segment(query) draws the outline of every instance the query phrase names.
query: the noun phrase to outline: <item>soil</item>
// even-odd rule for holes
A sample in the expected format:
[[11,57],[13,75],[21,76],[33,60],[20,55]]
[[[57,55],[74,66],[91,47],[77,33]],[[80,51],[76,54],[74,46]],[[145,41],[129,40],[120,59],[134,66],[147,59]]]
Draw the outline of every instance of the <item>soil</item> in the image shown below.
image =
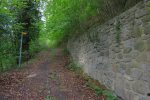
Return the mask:
[[32,60],[22,66],[24,68],[12,70],[1,74],[0,77],[0,100],[105,100],[100,97],[102,96],[97,96],[94,91],[89,88],[85,86],[86,80],[80,77],[76,73],[69,70],[65,67],[67,65],[69,57],[63,55],[61,49],[56,49],[55,54],[55,55],[52,54],[52,50],[46,50],[39,53],[34,60]]

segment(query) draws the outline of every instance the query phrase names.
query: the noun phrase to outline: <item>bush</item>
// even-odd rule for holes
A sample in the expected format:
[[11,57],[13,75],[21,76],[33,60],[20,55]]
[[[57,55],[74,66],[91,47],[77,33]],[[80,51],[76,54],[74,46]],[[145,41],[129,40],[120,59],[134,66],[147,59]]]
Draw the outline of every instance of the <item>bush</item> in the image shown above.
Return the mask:
[[42,46],[39,45],[38,41],[32,41],[31,40],[29,50],[31,58],[32,57],[42,49]]
[[67,69],[72,70],[70,71],[81,72],[82,71],[81,67],[78,67],[80,66],[76,64],[71,60],[68,66],[67,65]]
[[9,36],[4,37],[3,35],[0,39],[0,72],[5,71],[12,68],[12,67],[16,65],[16,60],[17,54],[16,56],[15,46],[13,46],[13,42],[11,40]]

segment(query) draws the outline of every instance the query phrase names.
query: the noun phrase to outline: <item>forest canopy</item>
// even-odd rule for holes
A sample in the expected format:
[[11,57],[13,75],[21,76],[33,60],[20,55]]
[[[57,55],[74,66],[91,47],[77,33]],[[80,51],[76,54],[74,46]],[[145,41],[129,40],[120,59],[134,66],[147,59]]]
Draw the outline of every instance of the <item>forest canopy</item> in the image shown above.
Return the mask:
[[26,35],[23,35],[22,52],[22,62],[26,61],[39,51],[40,51],[41,47],[46,45],[49,46],[65,45],[67,42],[68,38],[72,37],[72,36],[84,33],[87,30],[96,23],[97,23],[101,24],[117,15],[136,4],[140,1],[143,1],[141,0],[0,0],[0,71],[4,71],[12,68],[17,65],[18,65],[19,53],[21,37],[21,33],[26,33]]
[[0,3],[0,71],[4,71],[9,69],[17,65],[18,63],[20,41],[22,33],[23,32],[27,33],[27,34],[23,36],[22,50],[23,60],[24,61],[26,61],[29,55],[29,53],[32,54],[35,52],[36,52],[37,48],[35,48],[38,43],[37,38],[38,40],[40,29],[40,24],[41,16],[39,8],[40,6],[40,1],[36,0],[1,0]]
[[48,38],[50,43],[56,44],[59,44],[63,42],[67,42],[67,39],[74,34],[80,34],[82,33],[94,24],[97,23],[101,24],[119,14],[124,11],[128,9],[142,0],[47,0],[46,5],[45,13],[46,21],[46,27],[45,27]]

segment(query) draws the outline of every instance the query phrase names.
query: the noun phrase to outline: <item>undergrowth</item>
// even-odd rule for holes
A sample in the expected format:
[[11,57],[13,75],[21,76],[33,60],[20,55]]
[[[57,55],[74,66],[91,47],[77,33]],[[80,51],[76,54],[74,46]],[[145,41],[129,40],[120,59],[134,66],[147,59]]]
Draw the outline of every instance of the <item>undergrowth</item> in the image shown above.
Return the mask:
[[70,71],[74,71],[80,73],[82,72],[82,70],[78,65],[73,62],[70,62],[68,66],[67,65],[67,69],[72,70]]
[[53,98],[49,96],[48,96],[44,99],[47,100],[57,100],[55,97]]
[[62,51],[63,54],[66,55],[70,55],[70,54],[67,48],[63,48]]
[[106,96],[106,100],[115,100],[115,96],[114,95],[111,91],[104,89],[103,89],[95,84],[95,82],[94,84],[90,78],[86,84],[86,86],[90,88],[95,91],[96,94],[98,95],[102,95]]

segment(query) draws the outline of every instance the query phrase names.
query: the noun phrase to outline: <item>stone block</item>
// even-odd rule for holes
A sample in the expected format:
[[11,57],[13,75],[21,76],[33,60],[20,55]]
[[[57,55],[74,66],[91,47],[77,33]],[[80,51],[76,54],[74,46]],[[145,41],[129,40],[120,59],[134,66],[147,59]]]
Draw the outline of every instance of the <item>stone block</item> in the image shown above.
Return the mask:
[[150,97],[146,96],[142,96],[138,99],[141,100],[150,100]]
[[136,68],[134,69],[139,68],[139,63],[135,61],[130,62],[132,63],[127,63],[126,66],[126,74],[130,76],[131,77],[133,67],[134,68]]
[[120,66],[116,63],[112,63],[114,64],[111,64],[112,68],[112,71],[116,73],[118,72],[118,67]]
[[107,87],[107,88],[112,89],[114,88],[113,79],[109,78],[111,77],[104,76],[103,84]]
[[146,41],[147,45],[147,50],[150,51],[150,38]]
[[140,79],[142,77],[143,73],[141,69],[140,69],[135,68],[131,69],[131,77],[135,79]]
[[140,78],[144,81],[147,81],[150,85],[150,72],[144,72],[142,77]]
[[119,73],[124,74],[125,74],[126,67],[125,63],[120,63],[118,67],[118,69]]
[[125,96],[124,100],[139,100],[139,98],[138,94],[134,93],[134,92],[129,90],[125,90]]
[[148,40],[150,38],[150,34],[148,35],[143,35],[142,38],[144,40]]
[[142,9],[138,9],[135,13],[135,18],[139,18],[144,16],[148,14],[147,13],[144,7]]
[[134,49],[140,51],[141,52],[145,50],[146,48],[146,44],[142,39],[138,39],[140,40],[137,40],[135,44]]
[[103,80],[103,71],[98,70],[97,73],[97,79],[101,84]]
[[143,63],[145,64],[141,64],[141,68],[146,72],[148,72],[149,71],[150,73],[150,64],[148,63]]
[[125,96],[125,90],[123,88],[115,87],[115,93],[120,97],[124,98]]
[[133,59],[137,58],[139,56],[139,52],[134,50],[131,54],[132,58]]
[[117,47],[113,48],[112,51],[115,51],[113,52],[117,53],[121,52],[121,49]]
[[117,56],[118,59],[123,59],[123,56],[120,52]]
[[132,48],[125,48],[124,51],[125,54],[127,54],[131,52],[132,50]]
[[130,39],[125,41],[124,42],[123,44],[125,45],[123,45],[125,49],[126,48],[133,48],[135,43],[135,40],[134,39]]
[[114,82],[114,90],[116,94],[120,97],[125,97],[125,84],[124,80],[125,82],[123,75],[119,74],[116,74],[116,80]]
[[132,37],[136,37],[137,38],[142,36],[143,33],[144,35],[144,28],[142,26],[136,25],[135,25],[133,30]]
[[145,95],[148,93],[149,89],[148,83],[147,83],[143,81],[138,81],[140,80],[133,82],[132,87],[133,91],[140,94]]
[[150,62],[150,52],[148,52],[147,55],[147,61]]
[[[150,35],[150,23],[148,23],[146,22],[144,26],[144,34],[148,35],[149,33]],[[149,17],[150,19],[150,16]]]
[[125,95],[124,100],[131,100],[132,94],[132,92],[128,90],[125,90]]
[[128,63],[132,61],[130,60],[132,60],[130,55],[125,55],[129,57],[124,58],[122,61],[123,62]]
[[147,60],[147,53],[145,52],[141,53],[140,53],[138,57],[136,59],[137,62],[146,62]]
[[131,69],[133,68],[126,68],[125,72],[127,75],[131,75]]
[[126,79],[125,82],[125,87],[127,90],[131,90],[132,88],[132,81],[130,81]]

